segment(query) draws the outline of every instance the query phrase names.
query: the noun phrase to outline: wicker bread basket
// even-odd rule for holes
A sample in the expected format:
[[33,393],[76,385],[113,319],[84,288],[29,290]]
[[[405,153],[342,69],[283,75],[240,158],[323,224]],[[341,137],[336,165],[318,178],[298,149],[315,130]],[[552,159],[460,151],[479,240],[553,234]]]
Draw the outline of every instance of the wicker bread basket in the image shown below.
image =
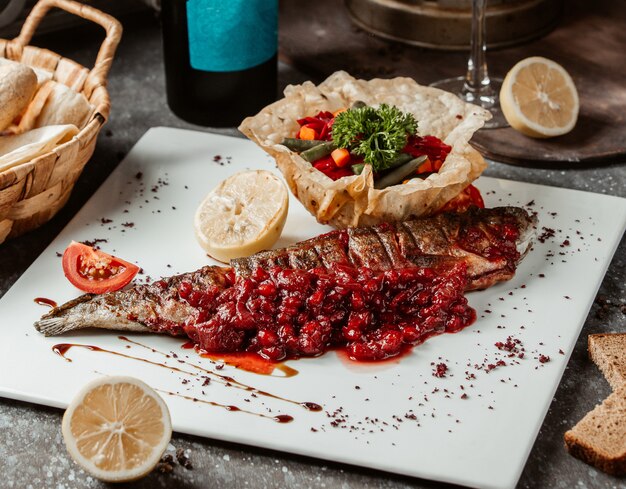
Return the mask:
[[[52,72],[52,79],[84,95],[95,108],[94,115],[73,139],[30,161],[0,172],[0,244],[6,240],[36,228],[50,219],[61,209],[68,199],[72,189],[84,166],[94,151],[98,132],[109,116],[110,102],[106,86],[107,75],[117,46],[121,37],[122,27],[116,19],[93,8],[70,0],[40,0],[26,19],[19,36],[12,40],[0,40],[0,56],[15,61]],[[41,20],[53,6],[101,25],[106,31],[106,36],[99,50],[94,67],[90,70],[73,61],[48,50],[28,45]]]

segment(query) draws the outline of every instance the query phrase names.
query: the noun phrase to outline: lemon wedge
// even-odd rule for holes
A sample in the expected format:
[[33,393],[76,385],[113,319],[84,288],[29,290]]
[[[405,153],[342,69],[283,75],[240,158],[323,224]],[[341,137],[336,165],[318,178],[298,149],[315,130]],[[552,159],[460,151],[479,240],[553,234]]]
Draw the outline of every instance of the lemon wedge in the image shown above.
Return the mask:
[[563,135],[572,130],[576,123],[579,110],[579,98],[573,80],[563,67],[551,60],[541,57],[530,57],[519,62],[509,71],[504,80],[500,94],[500,101],[503,113],[510,125],[527,136],[539,138],[545,138]]
[[62,432],[68,451],[73,459],[86,471],[97,478],[109,482],[124,482],[138,479],[150,473],[159,461],[169,442],[172,432],[170,417],[167,406],[155,391],[143,382],[130,377],[102,377],[88,384],[76,395],[64,414],[62,425]]
[[288,191],[280,179],[271,172],[262,170],[240,172],[226,179],[207,195],[196,211],[194,222],[194,227],[197,239],[202,247],[211,257],[224,262],[234,258],[248,256],[262,250],[271,248],[280,236],[285,223],[288,211]]

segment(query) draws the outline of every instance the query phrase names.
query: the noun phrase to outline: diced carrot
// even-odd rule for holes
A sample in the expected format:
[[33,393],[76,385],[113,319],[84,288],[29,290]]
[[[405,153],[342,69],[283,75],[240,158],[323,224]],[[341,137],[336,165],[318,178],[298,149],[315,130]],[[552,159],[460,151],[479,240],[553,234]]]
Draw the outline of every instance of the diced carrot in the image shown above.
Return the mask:
[[430,160],[431,159],[426,159],[426,161],[420,165],[419,166],[416,171],[416,174],[433,172],[433,166]]
[[339,109],[334,112],[333,113],[333,117],[335,117],[339,114],[346,111],[348,109],[344,108],[341,108]]
[[434,161],[433,165],[432,163],[433,171],[438,172],[442,166],[443,164],[442,160],[438,159]]
[[305,140],[313,140],[317,139],[317,134],[316,132],[313,128],[305,126],[302,126],[299,132],[299,138]]
[[350,154],[348,150],[344,148],[338,148],[331,153],[331,156],[337,166],[338,167],[342,167],[346,166],[350,163],[351,159]]

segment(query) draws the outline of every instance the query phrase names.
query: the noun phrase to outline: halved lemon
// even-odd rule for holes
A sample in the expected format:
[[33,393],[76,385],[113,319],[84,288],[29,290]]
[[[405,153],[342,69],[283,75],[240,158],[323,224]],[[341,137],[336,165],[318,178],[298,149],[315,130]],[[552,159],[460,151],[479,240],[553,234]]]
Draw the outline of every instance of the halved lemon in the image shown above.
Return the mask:
[[509,71],[504,80],[500,94],[500,102],[504,116],[512,127],[526,135],[538,138],[545,138],[563,135],[572,130],[576,123],[579,110],[579,98],[573,80],[563,67],[551,60],[541,57],[530,57],[519,62]]
[[152,388],[139,380],[129,377],[102,377],[87,384],[74,398],[64,414],[62,425],[62,432],[68,451],[74,460],[85,470],[96,478],[110,482],[122,482],[136,480],[148,474],[156,466],[168,445],[172,432],[170,417],[166,404]]
[[210,256],[225,263],[231,259],[250,255],[259,251],[271,248],[280,236],[285,223],[288,211],[288,192],[283,182],[273,173],[263,170],[240,172],[226,179],[207,195],[196,211],[194,225],[197,240]]

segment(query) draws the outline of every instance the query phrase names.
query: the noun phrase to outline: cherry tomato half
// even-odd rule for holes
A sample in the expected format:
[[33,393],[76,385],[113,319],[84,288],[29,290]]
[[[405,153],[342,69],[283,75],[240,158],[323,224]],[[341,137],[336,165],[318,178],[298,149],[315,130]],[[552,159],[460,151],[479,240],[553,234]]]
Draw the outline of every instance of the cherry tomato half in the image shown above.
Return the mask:
[[85,292],[99,294],[119,290],[130,282],[139,271],[139,267],[133,264],[78,242],[72,241],[63,254],[62,264],[64,273],[68,280],[76,287]]
[[479,190],[471,184],[454,198],[445,204],[438,212],[449,212],[447,211],[464,212],[471,206],[473,205],[483,209],[485,205]]

